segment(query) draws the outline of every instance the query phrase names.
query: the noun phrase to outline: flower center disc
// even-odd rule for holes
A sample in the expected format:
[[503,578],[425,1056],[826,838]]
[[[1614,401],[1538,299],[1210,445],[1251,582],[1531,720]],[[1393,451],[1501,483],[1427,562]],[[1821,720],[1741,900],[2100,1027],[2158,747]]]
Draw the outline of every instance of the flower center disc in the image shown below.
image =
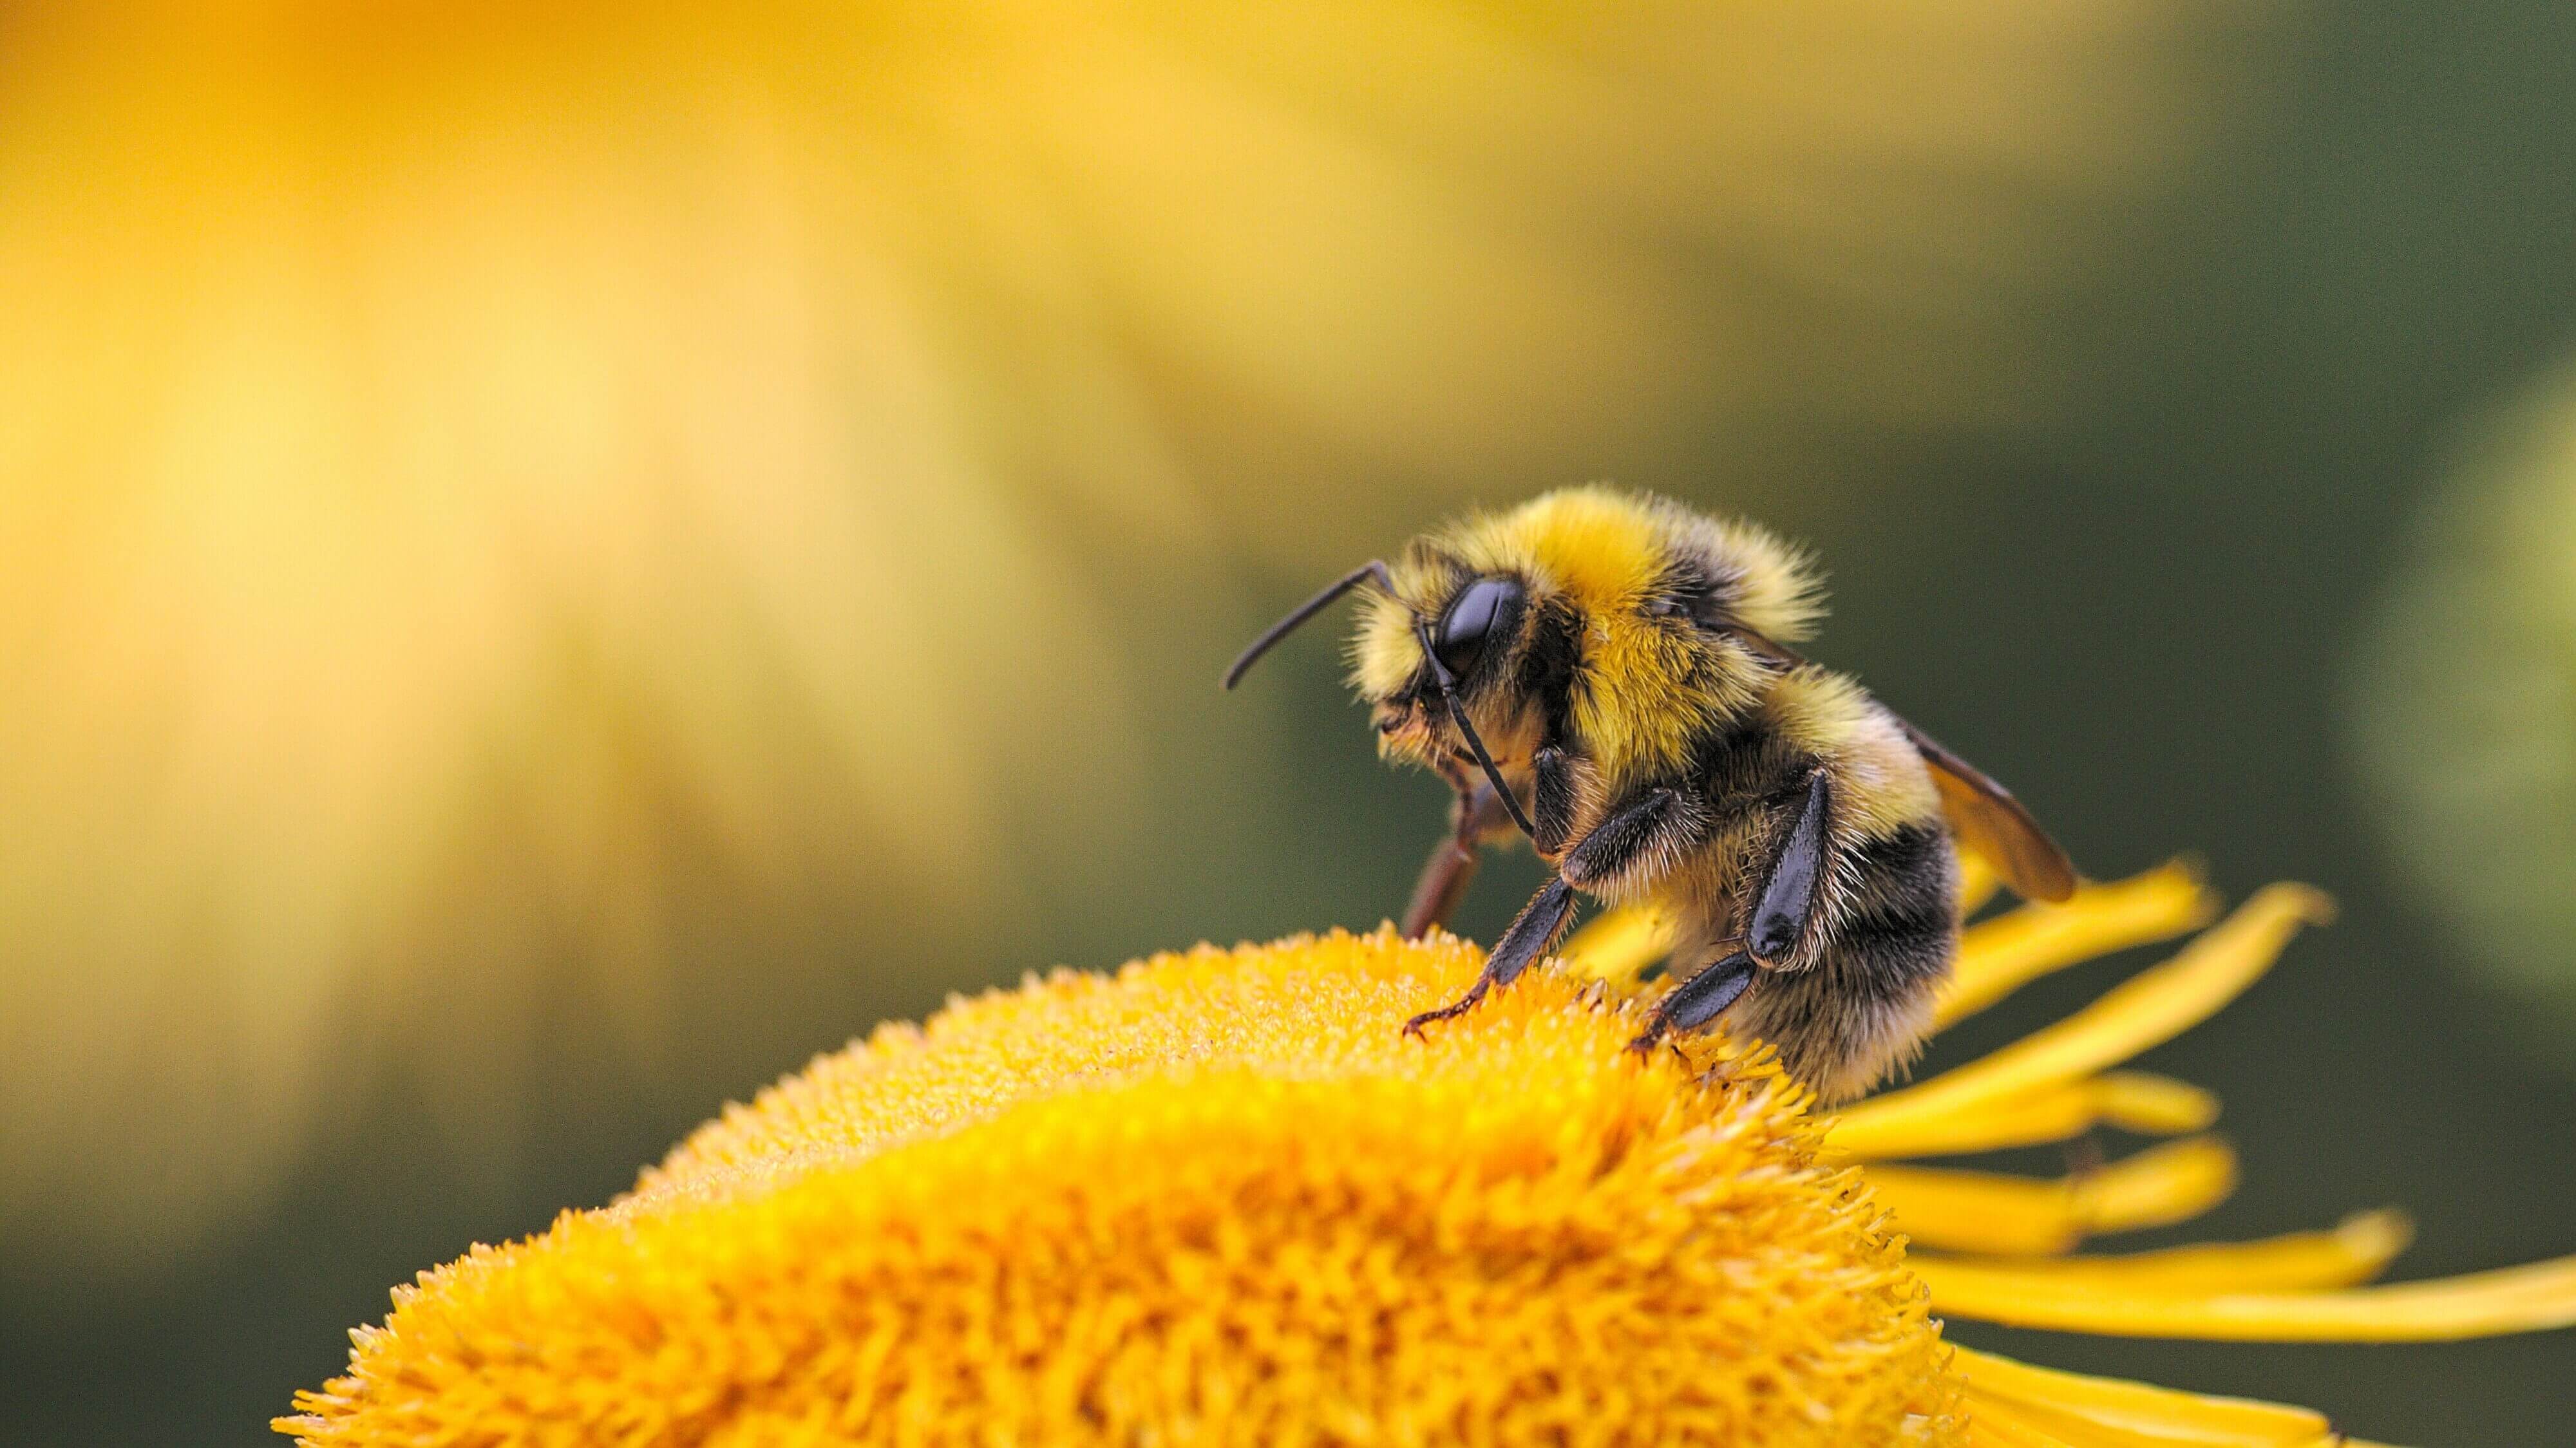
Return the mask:
[[1642,1060],[1622,1050],[1636,1023],[1544,970],[1422,1042],[1399,1035],[1404,1018],[1464,987],[1480,963],[1473,946],[1379,933],[1156,957],[1105,977],[1070,974],[953,1006],[921,1028],[887,1028],[702,1128],[622,1202],[426,1275],[297,1426],[309,1443],[547,1441],[583,1421],[628,1442],[1160,1441],[1524,1441],[1859,1445],[1958,1441],[1958,1391],[1923,1294],[1856,1173],[1820,1165],[1802,1091],[1712,1042]]

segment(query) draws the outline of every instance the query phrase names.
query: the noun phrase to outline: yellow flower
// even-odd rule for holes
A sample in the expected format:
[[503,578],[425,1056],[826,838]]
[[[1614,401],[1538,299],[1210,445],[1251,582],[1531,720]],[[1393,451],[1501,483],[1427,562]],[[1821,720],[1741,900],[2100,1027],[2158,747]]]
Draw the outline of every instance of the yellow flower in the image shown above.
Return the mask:
[[[2060,1183],[1883,1163],[1890,1158],[2064,1138],[2099,1122],[2177,1136],[2208,1125],[2216,1103],[2187,1084],[2109,1068],[2206,1017],[2262,973],[2297,926],[2326,913],[2315,891],[2278,885],[2090,1008],[1995,1055],[1824,1119],[1760,1049],[1702,1037],[1644,1059],[1624,1051],[1660,936],[1650,918],[1614,913],[1500,998],[1421,1045],[1396,1029],[1408,1014],[1463,987],[1481,961],[1465,942],[1344,934],[1151,958],[1107,978],[1068,972],[949,1007],[923,1027],[889,1026],[702,1128],[621,1202],[423,1275],[380,1329],[360,1329],[350,1369],[276,1426],[321,1445],[987,1442],[1676,1442],[1861,1445],[2323,1444],[2339,1441],[2314,1412],[2056,1372],[1944,1344],[1938,1314],[2118,1334],[2355,1340],[2452,1337],[2576,1324],[2576,1258],[2441,1282],[2359,1289],[2405,1242],[2399,1218],[2368,1214],[2329,1232],[2116,1257],[2063,1256],[2085,1234],[2186,1219],[2225,1194],[2234,1166],[2224,1146],[2197,1135]],[[1973,1012],[2047,970],[2204,924],[2206,891],[2174,867],[1971,926],[1944,1020]]]

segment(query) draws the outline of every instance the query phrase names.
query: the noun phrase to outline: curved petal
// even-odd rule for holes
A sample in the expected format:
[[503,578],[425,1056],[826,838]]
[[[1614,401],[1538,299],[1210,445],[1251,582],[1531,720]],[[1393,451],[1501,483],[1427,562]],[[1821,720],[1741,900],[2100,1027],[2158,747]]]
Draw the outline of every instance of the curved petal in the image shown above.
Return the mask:
[[1931,1287],[1936,1304],[1945,1302],[1945,1284],[1963,1285],[1965,1290],[2000,1293],[2023,1281],[2049,1286],[2088,1285],[2116,1291],[2192,1295],[2226,1291],[2318,1289],[2350,1286],[2376,1277],[2412,1239],[2412,1223],[2399,1211],[2357,1213],[2332,1230],[2289,1234],[2251,1242],[2204,1244],[2132,1254],[2025,1260],[1978,1260],[1912,1252],[1908,1262]]
[[2003,1255],[2051,1255],[2069,1250],[2085,1236],[2165,1225],[2194,1217],[2224,1199],[2235,1183],[2235,1154],[2215,1137],[2195,1137],[2145,1151],[2101,1169],[2062,1179],[2035,1179],[1983,1172],[1903,1166],[1870,1167],[1865,1176],[1904,1232],[1919,1245]]
[[1936,1307],[1949,1314],[2016,1326],[2117,1336],[2284,1342],[2392,1342],[2443,1341],[2576,1326],[2576,1254],[2508,1269],[2429,1281],[2324,1292],[2260,1292],[2181,1296],[2145,1291],[2118,1291],[2090,1282],[2049,1283],[2022,1273],[1945,1271],[1935,1290]]
[[2189,1444],[2220,1448],[2283,1448],[2336,1442],[2327,1418],[2311,1410],[2253,1400],[2200,1395],[2133,1382],[2039,1368],[1993,1354],[1958,1347],[1953,1366],[1970,1386],[1972,1423],[1991,1420],[2038,1431],[2080,1448],[2090,1444]]
[[1832,1148],[1863,1160],[1970,1153],[2065,1140],[2103,1123],[2143,1135],[2173,1135],[2206,1129],[2216,1121],[2220,1106],[2216,1096],[2191,1084],[2145,1072],[2113,1072],[2100,1077],[2055,1083],[2026,1094],[1948,1116],[1841,1120],[1828,1134]]
[[2071,899],[2055,905],[2032,904],[1970,927],[1963,933],[1956,972],[1936,1011],[1936,1030],[1988,1007],[2029,981],[2062,968],[2138,945],[2166,939],[2205,925],[2214,917],[2216,900],[2195,867],[2181,860],[2110,885],[2084,882]]
[[2068,1018],[1968,1065],[1862,1103],[1843,1115],[1844,1130],[1894,1132],[1950,1117],[2115,1065],[2207,1019],[2267,971],[2289,938],[2301,924],[2320,924],[2331,918],[2332,902],[2322,893],[2306,886],[2278,884],[2264,888],[2220,924],[2205,932],[2172,959],[2137,975]]

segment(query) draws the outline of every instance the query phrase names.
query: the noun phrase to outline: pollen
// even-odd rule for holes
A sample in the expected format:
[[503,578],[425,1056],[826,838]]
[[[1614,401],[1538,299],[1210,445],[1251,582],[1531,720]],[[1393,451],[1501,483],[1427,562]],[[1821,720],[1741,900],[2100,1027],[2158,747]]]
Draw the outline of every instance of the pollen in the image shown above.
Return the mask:
[[1159,956],[1106,976],[1063,973],[877,1033],[704,1126],[620,1202],[421,1276],[380,1329],[361,1331],[349,1370],[277,1425],[309,1444],[1104,1442],[1943,1444],[1966,1442],[1961,1379],[1885,1213],[1765,1053],[1707,1039],[1645,1060],[1624,1050],[1635,1012],[1570,972],[1539,972],[1427,1045],[1400,1034],[1406,1016],[1468,983],[1481,956],[1454,939],[1408,943],[1383,930]]

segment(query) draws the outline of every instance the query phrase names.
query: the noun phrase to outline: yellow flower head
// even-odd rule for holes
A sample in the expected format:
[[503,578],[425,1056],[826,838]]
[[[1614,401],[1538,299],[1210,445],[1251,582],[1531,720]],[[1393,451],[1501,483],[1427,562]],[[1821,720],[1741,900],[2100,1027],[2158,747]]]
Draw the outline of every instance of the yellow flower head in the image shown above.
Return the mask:
[[[359,1331],[350,1369],[277,1425],[310,1445],[1028,1442],[1709,1442],[1733,1444],[2322,1444],[2337,1440],[2315,1413],[2050,1372],[1945,1345],[1934,1308],[2046,1326],[2237,1336],[2450,1336],[2576,1321],[2576,1262],[2407,1288],[2350,1290],[2404,1243],[2394,1217],[2360,1217],[2337,1232],[2119,1258],[2061,1256],[2087,1233],[2188,1217],[2225,1193],[2233,1162],[2215,1141],[2193,1137],[2072,1182],[2017,1181],[1873,1160],[2064,1137],[2099,1121],[2162,1134],[2204,1127],[2215,1103],[2183,1084],[2102,1069],[2200,1019],[2257,976],[2319,897],[2280,887],[2085,1013],[1997,1055],[1823,1121],[1763,1051],[1700,1038],[1644,1059],[1629,1052],[1654,922],[1613,914],[1569,953],[1425,1044],[1399,1033],[1406,1016],[1464,986],[1481,960],[1464,942],[1345,934],[1152,958],[1105,978],[1066,972],[880,1032],[703,1127],[621,1202],[423,1275],[380,1329]],[[2198,924],[2208,902],[2188,874],[2170,869],[1972,929],[1948,1017],[1974,1009],[2043,970]]]
[[1422,1002],[1471,978],[1479,958],[1463,943],[1409,944],[1384,931],[1153,958],[1108,979],[1071,974],[953,1007],[921,1030],[892,1027],[703,1129],[623,1204],[429,1275],[295,1429],[314,1444],[552,1440],[565,1433],[640,1442],[909,1441],[931,1436],[1041,1442],[1209,1437],[1215,1441],[1691,1436],[1745,1445],[1956,1442],[1955,1389],[1922,1293],[1854,1172],[1824,1164],[1802,1092],[1759,1064],[1706,1082],[1676,1055],[1643,1063],[1620,1048],[1633,1029],[1564,975],[1530,983],[1427,1050],[1397,1029]]

